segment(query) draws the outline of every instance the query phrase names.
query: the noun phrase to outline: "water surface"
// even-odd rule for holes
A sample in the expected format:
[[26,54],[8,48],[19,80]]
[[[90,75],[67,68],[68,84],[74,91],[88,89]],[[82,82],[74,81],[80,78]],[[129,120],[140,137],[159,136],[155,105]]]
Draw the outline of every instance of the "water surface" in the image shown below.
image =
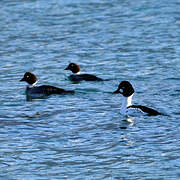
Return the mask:
[[[166,1],[168,0],[152,1],[143,0],[135,1],[124,0],[98,1],[91,0],[87,1],[79,0],[75,1],[69,0],[52,1],[34,0],[14,1],[2,0],[0,4],[0,77],[1,81],[0,92],[0,99],[1,103],[0,114],[0,179],[7,179],[180,179],[180,158],[179,125],[180,69],[180,4],[178,0]],[[129,80],[135,88],[134,103],[146,105],[157,109],[165,113],[169,116],[145,117],[147,116],[126,118],[120,114],[121,96],[112,94],[121,80]],[[26,101],[25,92],[25,83],[19,82],[26,71],[33,71],[39,78],[38,84],[48,84],[63,88],[76,90],[76,95],[62,96],[55,95],[44,99],[35,99],[31,101]],[[94,74],[107,80],[103,82],[89,82],[73,83],[68,80],[69,72],[63,70],[70,62],[75,62],[81,65],[82,71]]]

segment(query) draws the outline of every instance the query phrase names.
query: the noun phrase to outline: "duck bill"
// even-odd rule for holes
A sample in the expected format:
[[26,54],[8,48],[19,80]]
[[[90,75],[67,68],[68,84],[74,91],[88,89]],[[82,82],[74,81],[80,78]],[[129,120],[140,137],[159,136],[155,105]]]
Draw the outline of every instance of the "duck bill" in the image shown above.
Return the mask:
[[117,90],[113,92],[115,94],[120,93],[119,89],[117,89]]
[[70,70],[69,66],[64,69],[65,70]]
[[20,81],[25,81],[25,80],[24,76]]

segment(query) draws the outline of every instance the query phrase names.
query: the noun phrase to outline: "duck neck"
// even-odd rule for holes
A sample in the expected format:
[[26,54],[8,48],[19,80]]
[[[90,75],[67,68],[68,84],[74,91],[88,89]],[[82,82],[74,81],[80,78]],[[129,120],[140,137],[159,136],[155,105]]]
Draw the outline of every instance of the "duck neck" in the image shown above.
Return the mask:
[[73,74],[78,75],[80,74],[80,71],[77,72]]
[[36,80],[36,82],[27,86],[27,88],[31,88],[35,87],[36,83],[38,82]]
[[125,109],[130,106],[132,105],[132,101],[133,93],[132,95],[128,97],[124,97],[123,95],[123,99],[121,109]]

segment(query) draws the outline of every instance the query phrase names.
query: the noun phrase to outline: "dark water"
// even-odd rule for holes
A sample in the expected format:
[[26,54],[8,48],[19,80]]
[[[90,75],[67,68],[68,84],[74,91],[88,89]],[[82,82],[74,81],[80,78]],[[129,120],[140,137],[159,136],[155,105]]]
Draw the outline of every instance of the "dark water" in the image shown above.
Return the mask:
[[[17,1],[3,0],[0,3],[0,78],[1,82],[0,91],[0,179],[143,179],[180,179],[180,143],[179,139],[180,125],[180,33],[180,2],[176,0],[140,0],[136,1],[124,0],[101,1],[67,0],[52,1],[36,0]],[[111,94],[122,80],[128,80],[134,85],[136,92],[134,96],[134,103],[150,106],[168,114],[168,116],[146,117],[131,117],[127,119],[120,114],[121,96]],[[26,101],[25,92],[25,83],[18,82],[26,71],[31,71],[38,75],[39,84],[49,84],[68,89],[75,89],[77,94],[68,96],[52,96],[48,98]],[[67,78],[70,73],[63,70],[70,62],[75,62],[81,65],[82,71],[91,73],[108,80],[104,82],[92,82],[72,83]]]

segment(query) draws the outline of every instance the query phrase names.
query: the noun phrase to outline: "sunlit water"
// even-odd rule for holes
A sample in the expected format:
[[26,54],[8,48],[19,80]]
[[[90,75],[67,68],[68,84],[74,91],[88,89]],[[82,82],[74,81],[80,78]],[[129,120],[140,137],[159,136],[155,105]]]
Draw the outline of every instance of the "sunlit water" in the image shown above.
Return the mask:
[[[72,0],[47,1],[41,0],[24,0],[19,1],[1,0],[0,5],[0,98],[0,179],[180,179],[180,143],[179,139],[180,125],[180,20],[180,4],[178,0],[154,0],[150,1],[146,0],[133,1],[129,0],[96,1]],[[126,118],[120,115],[121,96],[112,94],[121,80],[129,80],[133,85],[136,92],[133,100],[134,104],[142,104],[157,109],[168,116],[146,117],[148,116]],[[25,90],[26,83],[18,82],[26,71],[33,71],[39,78],[38,84],[48,84],[67,89],[74,89],[77,94],[64,96],[55,95],[48,98],[26,101]],[[94,74],[107,80],[103,82],[89,82],[73,83],[68,80],[69,72],[63,70],[70,62],[75,62],[81,65],[82,71]]]

